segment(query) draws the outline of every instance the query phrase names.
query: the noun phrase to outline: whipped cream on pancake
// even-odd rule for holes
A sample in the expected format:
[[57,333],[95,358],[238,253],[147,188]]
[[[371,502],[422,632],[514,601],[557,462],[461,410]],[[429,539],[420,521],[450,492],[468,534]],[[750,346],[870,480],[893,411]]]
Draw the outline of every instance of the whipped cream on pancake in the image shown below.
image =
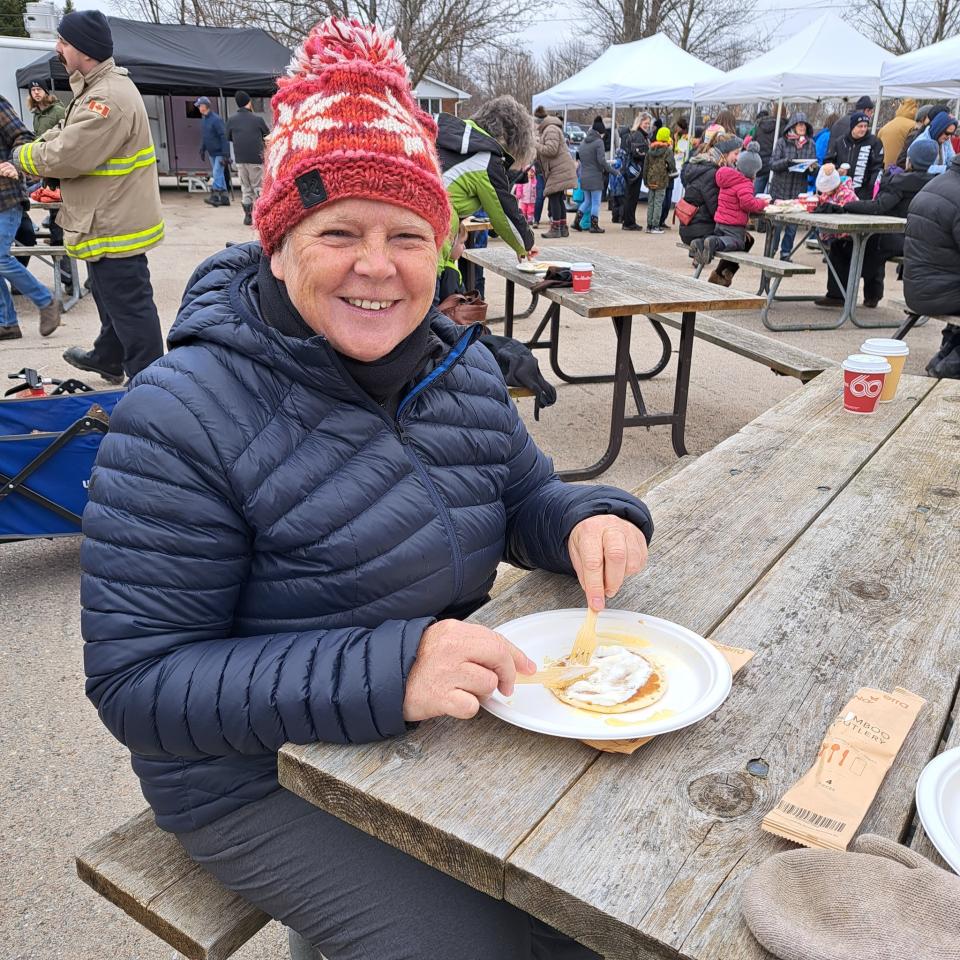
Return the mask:
[[651,664],[640,655],[619,645],[597,646],[590,664],[598,668],[592,675],[577,681],[563,690],[564,696],[572,700],[603,706],[612,706],[628,700],[648,681],[653,672]]

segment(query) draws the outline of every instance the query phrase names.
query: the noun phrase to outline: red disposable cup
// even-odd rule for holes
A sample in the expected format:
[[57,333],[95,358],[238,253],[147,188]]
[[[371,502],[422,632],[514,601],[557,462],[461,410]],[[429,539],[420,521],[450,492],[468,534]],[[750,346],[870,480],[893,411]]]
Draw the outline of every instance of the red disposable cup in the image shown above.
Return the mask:
[[890,363],[882,357],[863,354],[850,355],[843,363],[844,379],[843,401],[845,410],[859,414],[869,414],[875,411],[887,376],[892,370]]
[[573,292],[587,292],[590,290],[593,270],[593,265],[589,263],[572,263],[571,268]]

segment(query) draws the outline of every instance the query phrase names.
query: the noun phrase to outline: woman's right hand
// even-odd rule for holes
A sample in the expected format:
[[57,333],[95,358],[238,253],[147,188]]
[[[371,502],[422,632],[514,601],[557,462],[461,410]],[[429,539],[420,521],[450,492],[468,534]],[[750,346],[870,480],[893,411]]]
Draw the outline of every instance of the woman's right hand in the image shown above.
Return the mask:
[[485,627],[454,620],[443,620],[432,625],[423,632],[415,662],[407,679],[403,708],[404,721],[414,722],[447,715],[460,719],[470,719],[478,712],[480,699],[488,696],[498,689],[505,697],[512,694],[516,673],[533,674],[537,665],[501,635]]

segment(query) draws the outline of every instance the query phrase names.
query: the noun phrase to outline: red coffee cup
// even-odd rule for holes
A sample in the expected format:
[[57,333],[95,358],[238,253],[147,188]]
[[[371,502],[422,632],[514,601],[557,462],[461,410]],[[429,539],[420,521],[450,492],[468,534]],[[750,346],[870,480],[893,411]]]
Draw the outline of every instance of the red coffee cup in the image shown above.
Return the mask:
[[892,369],[890,363],[883,357],[864,354],[855,354],[850,356],[843,362],[844,380],[843,402],[845,410],[859,414],[869,414],[875,411],[884,386],[885,379]]
[[589,292],[591,285],[593,266],[591,263],[580,262],[571,264],[572,283],[574,292]]

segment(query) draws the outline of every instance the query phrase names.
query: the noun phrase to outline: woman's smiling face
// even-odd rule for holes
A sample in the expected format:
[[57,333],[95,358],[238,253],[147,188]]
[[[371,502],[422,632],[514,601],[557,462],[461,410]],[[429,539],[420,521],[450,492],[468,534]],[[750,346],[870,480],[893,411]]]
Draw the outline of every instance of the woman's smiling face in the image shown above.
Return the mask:
[[337,352],[367,363],[387,354],[422,322],[433,301],[437,274],[438,252],[433,230],[426,220],[405,208],[378,201],[350,198],[323,205],[289,231],[283,244],[271,257],[271,271],[285,284],[290,297],[307,326],[325,337]]

